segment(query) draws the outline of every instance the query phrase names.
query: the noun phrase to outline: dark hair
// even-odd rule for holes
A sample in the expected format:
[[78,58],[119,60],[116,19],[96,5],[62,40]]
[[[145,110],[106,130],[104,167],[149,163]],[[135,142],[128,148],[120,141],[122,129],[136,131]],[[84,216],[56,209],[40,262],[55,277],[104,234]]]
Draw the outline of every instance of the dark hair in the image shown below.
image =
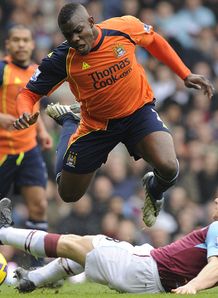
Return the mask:
[[70,3],[65,5],[61,8],[61,9],[58,16],[58,23],[59,27],[64,24],[68,22],[78,8],[83,7],[80,3]]
[[30,32],[32,37],[33,37],[33,35],[31,29],[25,25],[21,24],[15,24],[17,25],[12,25],[9,29],[7,33],[7,39],[9,39],[13,32],[13,31],[18,29],[19,30],[24,30],[24,29],[29,31]]

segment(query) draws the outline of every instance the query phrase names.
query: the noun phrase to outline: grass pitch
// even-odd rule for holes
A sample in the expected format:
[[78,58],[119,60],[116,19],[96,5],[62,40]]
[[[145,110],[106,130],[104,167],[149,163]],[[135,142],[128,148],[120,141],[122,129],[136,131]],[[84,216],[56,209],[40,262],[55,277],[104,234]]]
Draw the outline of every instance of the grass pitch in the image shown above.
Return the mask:
[[218,287],[207,291],[204,291],[194,296],[192,295],[186,295],[164,294],[120,294],[116,292],[109,289],[105,286],[87,282],[79,284],[74,284],[67,282],[65,282],[64,286],[58,289],[44,289],[46,288],[35,290],[34,292],[26,294],[20,294],[13,286],[9,286],[4,284],[0,287],[0,297],[5,298],[14,298],[18,297],[29,298],[29,297],[34,298],[40,298],[44,297],[49,298],[70,298],[74,297],[81,298],[98,298],[96,297],[105,298],[118,298],[129,297],[133,298],[137,297],[138,298],[142,297],[151,298],[173,298],[174,295],[177,298],[193,297],[200,298],[213,298],[218,297]]

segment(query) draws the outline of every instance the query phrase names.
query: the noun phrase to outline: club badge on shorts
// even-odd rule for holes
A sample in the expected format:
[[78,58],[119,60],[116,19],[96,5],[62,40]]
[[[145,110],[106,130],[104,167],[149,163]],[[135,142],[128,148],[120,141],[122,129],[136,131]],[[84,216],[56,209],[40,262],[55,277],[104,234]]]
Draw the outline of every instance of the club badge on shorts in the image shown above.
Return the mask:
[[70,151],[68,156],[66,164],[67,166],[75,168],[77,159],[77,153],[73,152]]

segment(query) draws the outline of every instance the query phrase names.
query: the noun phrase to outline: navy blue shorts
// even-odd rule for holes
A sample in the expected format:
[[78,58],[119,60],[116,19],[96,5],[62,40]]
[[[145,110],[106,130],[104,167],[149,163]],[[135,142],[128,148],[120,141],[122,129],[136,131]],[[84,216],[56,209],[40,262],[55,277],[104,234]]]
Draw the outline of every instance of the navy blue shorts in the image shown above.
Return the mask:
[[47,177],[47,170],[44,162],[42,157],[40,148],[38,146],[22,154],[12,155],[8,155],[6,159],[0,167],[0,198],[7,196],[7,195],[12,185],[17,190],[23,186],[41,186],[44,188],[46,187]]
[[81,174],[91,173],[100,167],[103,163],[105,163],[110,152],[118,143],[122,142],[126,147],[130,155],[137,159],[141,158],[136,151],[136,144],[145,136],[156,131],[164,131],[169,132],[157,113],[154,109],[155,104],[154,103],[147,104],[129,116],[123,118],[110,120],[108,124],[107,130],[94,131],[77,139],[68,149],[67,153],[65,155],[63,165],[63,169],[69,172]]

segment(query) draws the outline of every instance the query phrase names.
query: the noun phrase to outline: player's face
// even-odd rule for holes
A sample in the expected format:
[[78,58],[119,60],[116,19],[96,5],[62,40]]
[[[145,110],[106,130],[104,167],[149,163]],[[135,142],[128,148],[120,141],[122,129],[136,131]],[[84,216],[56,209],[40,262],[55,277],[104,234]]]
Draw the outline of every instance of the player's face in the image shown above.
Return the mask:
[[62,33],[67,40],[70,46],[76,50],[80,55],[87,55],[91,50],[95,39],[93,27],[94,23],[93,18],[83,14],[75,12],[73,16],[66,24],[62,25],[60,29],[61,29]]
[[28,29],[16,29],[16,28],[12,30],[8,40],[6,40],[6,48],[11,56],[13,61],[22,64],[29,64],[31,58],[32,52],[34,48],[34,44],[31,33]]
[[214,202],[215,204],[213,215],[213,219],[216,220],[218,220],[218,198],[215,198]]

